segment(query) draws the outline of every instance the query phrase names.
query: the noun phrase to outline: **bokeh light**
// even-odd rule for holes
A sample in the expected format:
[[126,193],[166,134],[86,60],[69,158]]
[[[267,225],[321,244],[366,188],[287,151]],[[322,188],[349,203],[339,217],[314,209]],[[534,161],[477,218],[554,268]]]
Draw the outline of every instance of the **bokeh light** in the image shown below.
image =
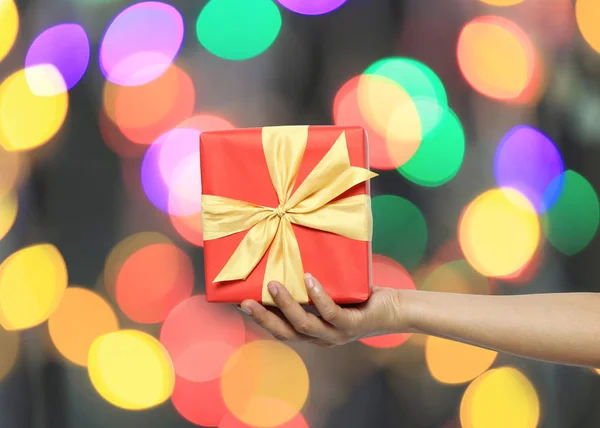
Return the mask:
[[9,374],[15,365],[19,353],[20,345],[20,340],[18,332],[6,330],[0,326],[0,382]]
[[138,3],[128,7],[115,17],[108,27],[101,42],[99,52],[100,67],[106,79],[113,83],[123,86],[136,86],[145,84],[157,78],[167,70],[180,50],[183,41],[184,31],[184,24],[182,16],[173,6],[160,2],[148,1]]
[[577,24],[582,35],[591,48],[600,54],[600,28],[598,24],[600,21],[600,4],[595,0],[576,0],[575,9]]
[[477,271],[486,276],[498,277],[513,274],[524,266],[530,261],[538,246],[540,237],[540,226],[536,211],[527,198],[514,189],[505,188],[486,191],[473,200],[465,209],[459,222],[459,241],[466,259]]
[[[540,81],[539,73],[541,73],[538,55],[527,34],[521,28],[511,21],[504,18],[493,16],[482,16],[474,19],[465,25],[460,34],[457,48],[458,64],[465,79],[475,90],[488,97],[500,100],[526,103],[531,101],[539,89]],[[524,93],[529,96],[523,98]]]
[[0,171],[3,171],[0,175],[0,199],[2,199],[18,189],[24,177],[26,168],[25,167],[25,160],[19,152],[5,150],[0,143]]
[[176,128],[164,134],[153,143],[144,156],[141,169],[141,180],[144,191],[151,203],[164,212],[180,216],[190,216],[201,211],[201,180],[199,155],[199,131],[188,128]]
[[116,300],[116,285],[119,274],[124,263],[137,251],[154,244],[172,244],[172,241],[167,237],[157,232],[141,232],[130,235],[118,243],[111,251],[106,259],[103,274],[104,283],[106,290],[112,299]]
[[178,234],[187,242],[195,246],[202,247],[204,245],[202,229],[202,213],[199,212],[188,216],[182,216],[170,215],[171,224]]
[[[49,65],[41,65],[29,68],[26,72],[23,68],[8,77],[0,84],[0,145],[7,150],[29,150],[44,144],[56,134],[64,122],[68,108],[68,96],[64,89],[64,82],[56,69]],[[33,92],[29,82],[34,82],[33,87],[45,94],[57,93],[56,95],[40,96]]]
[[540,408],[539,398],[533,385],[525,375],[513,367],[501,367],[486,372],[469,385],[463,396],[460,408],[460,417],[461,425],[466,428],[502,428],[509,427],[532,428],[537,427],[539,422]]
[[229,60],[247,60],[264,52],[274,43],[281,29],[282,21],[279,9],[273,0],[245,0],[241,2],[237,0],[210,0],[201,11],[198,17],[196,25],[196,32],[199,42],[211,53],[221,58]]
[[538,244],[538,248],[528,263],[515,272],[507,276],[498,277],[504,284],[514,286],[525,285],[529,283],[540,271],[543,261],[544,247],[543,243],[546,241],[544,236],[540,233],[540,244]]
[[221,391],[221,379],[219,378],[204,382],[196,382],[190,381],[180,376],[176,376],[175,386],[171,398],[173,405],[179,414],[187,420],[197,425],[214,427],[218,426],[221,421],[228,412]]
[[[238,419],[231,413],[227,413],[222,419],[217,428],[255,428],[251,425],[245,424]],[[301,413],[297,413],[295,417],[287,422],[277,426],[277,428],[310,428],[307,422]]]
[[258,427],[275,427],[293,419],[305,404],[309,390],[309,376],[303,361],[293,349],[280,342],[268,340],[261,340],[248,343],[235,352],[227,362],[221,380],[222,394],[227,407],[234,416],[246,424]]
[[57,308],[67,286],[67,270],[64,259],[56,247],[49,244],[39,244],[24,248],[10,255],[0,266],[0,323],[6,330],[20,330],[30,328],[40,324],[48,319]]
[[410,270],[417,266],[423,257],[427,246],[428,238],[427,226],[422,213],[413,203],[403,198],[392,195],[382,195],[372,198],[373,228],[372,248],[374,253],[389,257],[400,263],[405,269]]
[[195,98],[195,89],[191,78],[184,70],[173,64],[151,82],[137,86],[120,86],[107,82],[104,91],[104,108],[107,114],[115,123],[123,135],[134,143],[148,145],[165,132],[175,127],[182,121],[190,116],[194,110]]
[[483,373],[490,368],[497,356],[497,352],[468,344],[433,336],[428,336],[426,341],[425,350],[425,356],[430,374],[439,382],[447,384],[461,384],[470,381]]
[[[415,290],[415,285],[410,275],[402,266],[392,259],[377,254],[373,254],[372,261],[372,281],[375,286],[397,289],[404,289]],[[377,348],[390,348],[400,346],[410,338],[411,334],[405,333],[400,333],[364,338],[360,339],[360,342],[366,345]]]
[[[37,82],[29,76],[27,70],[33,66],[49,64],[57,69],[65,83],[65,89],[68,90],[72,88],[80,81],[88,67],[90,56],[90,44],[86,32],[79,24],[67,23],[54,26],[49,28],[36,37],[30,46],[25,59],[26,76],[34,93],[41,95],[57,95],[57,93],[39,93],[44,89],[36,88]],[[62,88],[56,87],[54,92]]]
[[99,131],[106,146],[121,157],[127,159],[133,159],[142,157],[147,149],[146,145],[136,143],[127,138],[109,116],[104,108],[99,110],[98,119]]
[[178,128],[169,132],[157,143],[160,144],[159,173],[169,189],[168,198],[168,212],[179,216],[188,216],[196,214],[201,211],[201,185],[199,139],[201,132],[191,128]]
[[170,397],[174,387],[175,378],[172,363],[167,352],[157,340],[146,333],[134,330],[121,330],[98,337],[91,345],[88,358],[88,374],[95,389],[105,400],[118,407],[130,410],[139,410],[154,407],[164,402]]
[[[369,164],[371,168],[386,170],[395,169],[396,166],[390,157],[388,151],[385,136],[376,131],[363,117],[359,107],[358,98],[358,86],[362,76],[356,76],[343,84],[339,89],[335,97],[333,105],[333,116],[335,124],[341,126],[361,126],[366,132],[368,136],[369,154]],[[413,150],[409,145],[406,150]]]
[[66,359],[80,366],[87,366],[89,348],[97,337],[119,330],[119,324],[116,316],[112,308],[101,296],[90,290],[79,287],[68,287],[65,291],[59,306],[48,320],[48,327],[50,336],[55,347]]
[[116,282],[116,299],[119,307],[127,317],[136,322],[149,324],[163,321],[172,309],[192,294],[194,283],[194,271],[191,261],[185,252],[172,244],[160,243],[144,247],[132,253],[122,265],[118,274]]
[[[447,96],[443,84],[437,75],[426,65],[414,59],[398,57],[380,59],[372,64],[365,70],[364,74],[370,74],[385,77],[393,81],[403,88],[413,101],[419,98],[425,98],[430,100],[442,107],[447,106]],[[429,131],[434,128],[441,118],[439,112],[415,104],[420,118],[422,137],[426,136]]]
[[[188,153],[182,152],[180,147],[169,151],[177,153],[179,158],[189,158],[186,162],[187,167],[175,174],[167,174],[167,176],[175,176],[176,180],[171,180],[178,184],[179,191],[173,192],[174,196],[169,197],[170,204],[167,208],[170,212],[171,223],[179,235],[186,241],[196,246],[203,246],[202,221],[202,214],[198,210],[198,199],[200,183],[199,156],[198,144],[189,142],[188,147]],[[178,125],[178,129],[192,129],[200,132],[234,129],[234,125],[227,120],[217,115],[206,113],[201,113],[187,119]],[[176,211],[187,215],[178,215],[172,212]],[[188,130],[183,135],[191,135]]]
[[[537,129],[524,125],[513,127],[503,138],[496,151],[494,165],[495,178],[498,186],[515,189],[525,196],[531,203],[538,213],[543,213],[556,202],[562,189],[562,183],[561,179],[564,168],[563,161],[557,148],[549,138]],[[553,187],[549,188],[550,184],[557,178],[559,179]]]
[[439,186],[446,183],[456,176],[463,162],[465,150],[465,137],[462,125],[455,113],[449,107],[443,107],[429,99],[415,99],[414,103],[418,110],[423,113],[423,117],[435,117],[439,118],[433,127],[425,134],[417,151],[407,162],[398,168],[399,173],[414,183],[424,186]]
[[473,294],[490,294],[490,279],[475,271],[466,260],[457,260],[448,262],[434,268],[426,277],[420,287],[422,290],[439,292]]
[[553,195],[562,187],[560,195],[553,206],[547,211],[542,222],[543,230],[549,242],[559,251],[567,255],[573,255],[585,248],[591,241],[597,232],[600,215],[600,210],[597,193],[590,183],[581,175],[571,170],[567,170],[551,182],[546,193]]
[[0,62],[4,59],[13,46],[18,34],[19,26],[19,17],[18,10],[14,1],[15,0],[4,0],[0,2]]
[[165,320],[160,333],[160,340],[169,353],[173,361],[176,374],[191,382],[204,382],[220,377],[229,358],[235,351],[245,343],[246,335],[244,322],[240,313],[229,306],[211,303],[207,303],[205,295],[198,295],[185,300],[173,309]]
[[523,2],[516,7],[505,10],[511,14],[506,17],[513,17],[523,28],[532,29],[531,33],[533,38],[541,43],[544,47],[559,48],[570,46],[572,42],[577,29],[577,25],[575,9],[575,3],[571,0],[554,0],[551,2],[544,0],[528,0]]
[[296,13],[304,15],[322,15],[333,11],[343,5],[348,0],[276,0],[284,7]]
[[0,241],[4,238],[11,229],[15,222],[17,216],[18,208],[18,199],[13,195],[8,195],[0,198]]
[[419,147],[422,139],[422,126],[419,112],[410,96],[403,87],[388,77],[375,74],[363,74],[359,79],[357,91],[358,106],[362,115],[369,125],[386,138],[386,146],[389,157],[395,167],[401,166],[412,157]]

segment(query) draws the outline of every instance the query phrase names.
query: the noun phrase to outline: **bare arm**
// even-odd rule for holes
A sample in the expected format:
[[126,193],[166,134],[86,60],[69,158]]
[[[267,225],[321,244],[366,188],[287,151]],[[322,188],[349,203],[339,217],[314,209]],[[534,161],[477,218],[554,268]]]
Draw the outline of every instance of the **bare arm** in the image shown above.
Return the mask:
[[399,311],[404,310],[408,312],[408,323],[412,331],[456,340],[515,355],[563,364],[600,367],[600,293],[581,293],[537,294],[510,296],[494,296],[412,291],[399,291]]
[[317,280],[307,274],[306,279],[307,292],[321,316],[306,312],[280,283],[271,283],[269,289],[279,309],[268,309],[253,300],[244,301],[240,308],[279,339],[307,341],[326,347],[340,345],[363,337],[400,332],[420,333],[442,337],[524,357],[562,364],[600,368],[600,293],[537,294],[510,296],[458,294],[426,291],[403,290],[375,287],[369,300],[358,307],[342,308],[334,303]]

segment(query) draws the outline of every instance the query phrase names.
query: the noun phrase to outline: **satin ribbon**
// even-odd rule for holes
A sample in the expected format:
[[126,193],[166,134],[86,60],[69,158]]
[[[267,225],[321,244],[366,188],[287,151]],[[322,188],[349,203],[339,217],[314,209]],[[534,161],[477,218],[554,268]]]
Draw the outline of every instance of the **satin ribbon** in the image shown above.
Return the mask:
[[262,303],[268,305],[275,305],[266,285],[273,280],[279,281],[288,289],[295,300],[301,303],[308,303],[308,297],[303,278],[304,273],[300,251],[293,229],[292,224],[337,234],[354,240],[369,241],[372,235],[372,221],[369,195],[361,195],[333,200],[352,187],[378,175],[366,169],[350,165],[346,138],[343,132],[328,152],[297,189],[292,193],[308,139],[308,126],[262,127],[262,145],[271,179],[279,201],[278,207],[265,207],[238,200],[212,195],[202,195],[203,227],[203,240],[213,240],[250,229],[228,261],[214,280],[216,282],[246,279],[270,248],[262,287]]

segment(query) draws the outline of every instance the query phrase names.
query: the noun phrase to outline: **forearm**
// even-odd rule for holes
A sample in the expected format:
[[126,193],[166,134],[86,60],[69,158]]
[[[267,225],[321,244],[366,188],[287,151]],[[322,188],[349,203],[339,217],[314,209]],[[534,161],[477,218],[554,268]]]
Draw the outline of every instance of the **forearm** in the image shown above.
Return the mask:
[[400,311],[405,311],[412,331],[442,337],[524,357],[564,364],[600,367],[600,293],[579,293],[537,294],[510,296],[493,296],[400,290]]

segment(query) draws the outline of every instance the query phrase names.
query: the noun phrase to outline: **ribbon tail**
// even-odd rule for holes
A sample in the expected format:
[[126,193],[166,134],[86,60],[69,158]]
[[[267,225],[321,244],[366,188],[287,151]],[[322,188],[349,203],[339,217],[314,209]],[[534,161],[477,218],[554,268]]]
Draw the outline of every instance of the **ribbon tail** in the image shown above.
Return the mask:
[[253,226],[240,243],[233,254],[222,269],[213,282],[229,281],[234,280],[246,280],[267,251],[273,240],[278,230],[279,217],[273,216]]
[[371,204],[369,195],[363,194],[340,199],[332,202],[308,213],[288,213],[287,215],[292,223],[306,227],[332,233],[356,240],[365,241],[371,240],[372,236],[372,223]]
[[276,306],[267,288],[268,283],[275,280],[281,283],[287,288],[294,299],[301,304],[306,304],[309,300],[303,277],[304,273],[300,251],[292,226],[289,220],[284,217],[280,223],[268,256],[262,291],[262,303],[265,305]]

